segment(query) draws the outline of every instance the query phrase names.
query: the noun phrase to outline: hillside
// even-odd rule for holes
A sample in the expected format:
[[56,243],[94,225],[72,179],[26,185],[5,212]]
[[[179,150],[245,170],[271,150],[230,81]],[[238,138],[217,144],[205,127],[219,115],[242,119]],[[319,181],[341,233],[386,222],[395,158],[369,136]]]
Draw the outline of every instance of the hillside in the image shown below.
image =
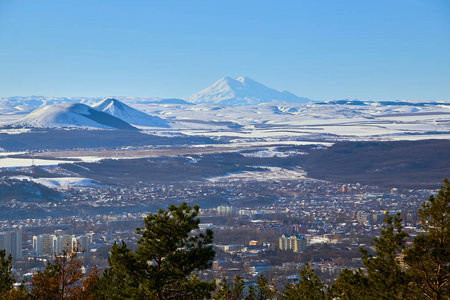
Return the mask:
[[80,128],[105,129],[138,130],[126,122],[109,114],[96,110],[84,104],[78,103],[65,103],[63,104],[55,104],[42,107],[30,113],[16,122],[9,125],[12,127],[43,128]]
[[169,127],[168,122],[158,117],[149,115],[143,112],[133,108],[120,101],[113,98],[107,98],[93,105],[92,107],[97,110],[103,112],[120,119],[130,124],[142,126],[155,127],[161,127],[165,128]]
[[450,140],[424,140],[418,141],[376,142],[339,142],[331,147],[313,151],[308,155],[301,157],[298,163],[308,172],[308,177],[343,183],[357,183],[390,187],[425,188],[438,188],[442,183],[442,178],[450,175],[450,166],[448,152],[450,145]]

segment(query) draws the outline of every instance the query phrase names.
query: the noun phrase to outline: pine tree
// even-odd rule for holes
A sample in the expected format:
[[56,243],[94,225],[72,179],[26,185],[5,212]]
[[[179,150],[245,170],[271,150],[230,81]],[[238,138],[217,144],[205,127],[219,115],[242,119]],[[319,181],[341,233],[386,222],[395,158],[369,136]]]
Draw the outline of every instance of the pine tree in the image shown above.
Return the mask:
[[257,286],[255,292],[255,299],[258,300],[272,300],[277,299],[278,295],[278,294],[274,287],[270,285],[269,284],[268,280],[264,276],[263,274],[259,275],[257,281]]
[[179,207],[172,205],[166,210],[160,209],[157,214],[150,214],[144,220],[145,227],[136,229],[141,236],[138,242],[139,246],[136,252],[131,251],[125,244],[114,244],[109,261],[109,268],[101,280],[98,298],[109,299],[203,299],[210,296],[215,287],[215,282],[205,282],[198,279],[197,272],[210,268],[215,253],[212,247],[213,234],[210,229],[203,232],[198,231],[200,221],[197,217],[199,210],[198,206],[191,207],[184,203]]
[[300,271],[300,275],[299,282],[293,285],[287,285],[285,292],[282,296],[282,299],[291,300],[298,299],[313,300],[317,300],[326,299],[325,286],[315,273],[308,263],[305,268]]
[[339,275],[339,276],[332,286],[331,291],[332,296],[336,299],[343,300],[350,300],[357,299],[361,300],[372,299],[372,296],[367,276],[366,277],[362,269],[359,269],[355,271],[352,271],[348,269],[344,269]]
[[[220,288],[214,297],[215,300],[243,300],[244,298],[244,283],[241,277],[242,276],[237,275],[231,284],[228,283],[225,277],[223,277],[221,283],[219,284]],[[249,298],[254,296],[254,290],[252,290],[250,294],[251,295]]]
[[331,291],[332,296],[338,299],[405,299],[407,296],[407,287],[409,283],[409,278],[403,269],[399,257],[405,249],[405,239],[409,236],[403,229],[399,213],[394,219],[386,212],[385,225],[381,232],[381,237],[374,238],[375,256],[372,256],[367,249],[361,248],[362,259],[364,266],[364,270],[360,269],[356,271],[344,270],[332,286]]
[[403,230],[402,221],[399,214],[393,218],[387,213],[384,221],[386,224],[382,230],[380,237],[374,238],[375,256],[370,255],[366,249],[362,248],[360,249],[364,266],[367,272],[368,284],[370,288],[370,299],[405,299],[407,292],[408,279],[406,274],[401,265],[399,258],[405,248],[405,240],[409,235]]
[[225,277],[224,277],[219,285],[221,289],[219,289],[214,297],[215,300],[272,300],[277,299],[278,294],[276,290],[270,285],[262,273],[258,278],[256,286],[252,285],[249,286],[247,291],[245,291],[244,286],[244,282],[241,277],[242,276],[237,275],[231,284],[228,283]]
[[15,279],[11,272],[12,266],[12,257],[10,253],[7,258],[6,255],[6,250],[2,249],[0,249],[0,296],[4,296],[5,295],[13,288],[13,284],[15,283]]
[[109,268],[104,271],[102,276],[100,279],[97,295],[98,299],[115,299],[119,300],[126,299],[139,299],[140,296],[144,297],[143,295],[143,291],[139,289],[138,277],[142,274],[138,273],[139,267],[136,262],[135,253],[130,250],[122,240],[121,244],[114,244],[110,253],[109,264]]
[[412,247],[406,251],[405,260],[409,267],[408,272],[412,277],[413,281],[410,285],[411,291],[415,298],[420,299],[450,299],[450,182],[445,178],[445,184],[436,196],[431,195],[428,202],[424,202],[418,214],[421,219],[422,227],[425,233],[420,233],[415,237]]

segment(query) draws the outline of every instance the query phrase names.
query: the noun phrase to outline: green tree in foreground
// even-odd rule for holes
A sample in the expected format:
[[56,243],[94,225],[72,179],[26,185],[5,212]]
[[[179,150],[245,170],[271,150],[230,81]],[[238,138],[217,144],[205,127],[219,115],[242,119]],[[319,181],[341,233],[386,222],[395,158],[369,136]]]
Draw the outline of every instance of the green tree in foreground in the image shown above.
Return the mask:
[[13,287],[15,280],[14,275],[13,277],[11,273],[12,265],[12,256],[10,255],[9,254],[7,258],[6,255],[6,250],[2,249],[0,249],[0,297],[2,297],[8,293]]
[[326,299],[325,286],[315,273],[308,263],[305,268],[300,271],[300,275],[299,282],[293,285],[287,285],[286,290],[281,299],[291,300],[298,299],[313,300],[317,300]]
[[274,287],[270,285],[267,279],[267,277],[266,279],[262,273],[258,278],[257,281],[257,288],[255,292],[255,299],[258,300],[272,300],[277,299],[278,295],[278,294]]
[[138,241],[139,246],[136,252],[131,251],[124,243],[113,245],[109,261],[110,268],[106,270],[101,280],[98,298],[106,299],[202,299],[210,297],[215,288],[215,282],[205,282],[198,279],[196,272],[211,268],[211,262],[215,255],[212,245],[213,233],[210,229],[203,233],[198,231],[200,221],[197,217],[199,210],[198,206],[191,207],[184,203],[179,207],[172,205],[166,210],[160,209],[157,214],[151,214],[144,219],[145,227],[137,229],[137,233],[143,236]]
[[348,269],[344,269],[339,275],[339,276],[332,286],[332,294],[334,298],[342,300],[346,300],[361,299],[359,300],[371,299],[370,287],[368,281],[368,279],[361,268],[356,271],[352,271]]
[[412,277],[412,281],[410,285],[412,293],[416,299],[450,299],[450,182],[445,178],[445,185],[440,190],[437,196],[430,196],[429,201],[424,203],[418,214],[422,221],[422,228],[425,232],[417,235],[414,240],[411,248],[406,251],[405,260],[409,267],[408,272]]
[[248,293],[245,293],[244,288],[244,282],[240,276],[236,276],[231,284],[228,283],[225,277],[224,277],[219,285],[221,289],[219,289],[214,297],[215,300],[272,300],[277,299],[278,294],[274,287],[269,284],[267,279],[262,274],[258,277],[256,286],[250,285],[248,289]]
[[374,238],[375,256],[372,256],[365,248],[360,249],[365,270],[365,274],[361,269],[355,272],[348,270],[344,270],[340,275],[332,287],[332,293],[334,297],[341,299],[405,299],[408,291],[409,279],[402,267],[399,257],[405,249],[405,238],[409,236],[403,229],[399,215],[393,218],[387,214],[384,221],[386,224],[382,229],[380,237]]
[[370,255],[366,249],[361,249],[363,263],[367,272],[368,282],[370,289],[370,297],[373,299],[405,299],[407,291],[408,280],[405,272],[402,268],[399,258],[405,248],[405,238],[409,236],[403,229],[401,222],[402,222],[399,214],[393,218],[387,214],[384,221],[386,224],[382,230],[380,237],[374,238],[375,256]]
[[237,275],[231,284],[228,283],[225,277],[223,277],[221,283],[219,284],[220,288],[217,293],[214,297],[215,300],[243,300],[244,298],[244,283],[241,277],[242,276]]

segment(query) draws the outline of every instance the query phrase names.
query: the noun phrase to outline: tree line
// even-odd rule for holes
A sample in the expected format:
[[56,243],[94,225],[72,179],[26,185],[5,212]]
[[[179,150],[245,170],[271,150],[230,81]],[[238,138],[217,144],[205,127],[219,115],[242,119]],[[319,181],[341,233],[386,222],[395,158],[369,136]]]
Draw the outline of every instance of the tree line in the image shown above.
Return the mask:
[[212,244],[213,234],[212,230],[199,231],[198,206],[191,207],[184,203],[179,206],[172,205],[166,210],[160,210],[155,214],[151,214],[144,219],[144,227],[136,229],[141,236],[138,249],[133,253],[124,242],[114,244],[110,253],[109,266],[101,275],[96,266],[86,273],[82,273],[82,265],[74,252],[56,256],[43,271],[37,272],[31,280],[32,289],[26,290],[23,284],[15,288],[12,273],[12,257],[5,255],[5,250],[0,250],[0,299],[69,299],[80,300],[103,299],[197,299],[213,298],[218,300],[309,299],[339,299],[343,300],[362,299],[450,299],[450,182],[446,179],[437,196],[431,195],[418,212],[421,222],[421,231],[412,240],[404,229],[399,215],[392,217],[387,214],[380,237],[374,238],[373,245],[375,249],[373,253],[364,248],[360,249],[364,268],[356,270],[344,269],[335,282],[322,282],[308,263],[300,272],[298,282],[286,285],[285,291],[279,291],[262,275],[258,277],[256,284],[247,286],[239,275],[231,281],[223,278],[221,282],[199,280],[198,273],[210,268],[215,255]]

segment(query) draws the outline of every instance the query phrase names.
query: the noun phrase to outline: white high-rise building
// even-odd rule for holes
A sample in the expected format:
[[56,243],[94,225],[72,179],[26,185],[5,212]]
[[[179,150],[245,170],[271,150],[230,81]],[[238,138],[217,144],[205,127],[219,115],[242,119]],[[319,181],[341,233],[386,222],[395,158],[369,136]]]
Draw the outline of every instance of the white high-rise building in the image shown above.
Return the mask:
[[21,259],[22,257],[22,231],[20,230],[14,230],[12,231],[0,232],[0,249],[2,249],[6,250],[6,253],[7,257],[10,253],[14,259]]
[[63,252],[70,253],[74,250],[72,249],[77,249],[77,241],[74,235],[54,235],[52,239],[52,252],[56,254],[62,254]]
[[51,255],[53,252],[52,248],[53,240],[53,236],[49,234],[45,234],[37,236],[33,236],[33,250],[36,255]]
[[33,238],[33,250],[34,254],[38,256],[43,255],[52,255],[54,254],[59,255],[63,253],[63,252],[70,253],[75,249],[79,252],[86,248],[86,254],[89,254],[90,248],[90,241],[89,237],[84,235],[77,238],[75,235],[68,235],[64,234],[61,230],[57,230],[54,234],[46,234],[35,236]]
[[218,215],[226,217],[232,217],[236,215],[236,208],[233,206],[226,206],[222,205],[217,207],[217,211]]

